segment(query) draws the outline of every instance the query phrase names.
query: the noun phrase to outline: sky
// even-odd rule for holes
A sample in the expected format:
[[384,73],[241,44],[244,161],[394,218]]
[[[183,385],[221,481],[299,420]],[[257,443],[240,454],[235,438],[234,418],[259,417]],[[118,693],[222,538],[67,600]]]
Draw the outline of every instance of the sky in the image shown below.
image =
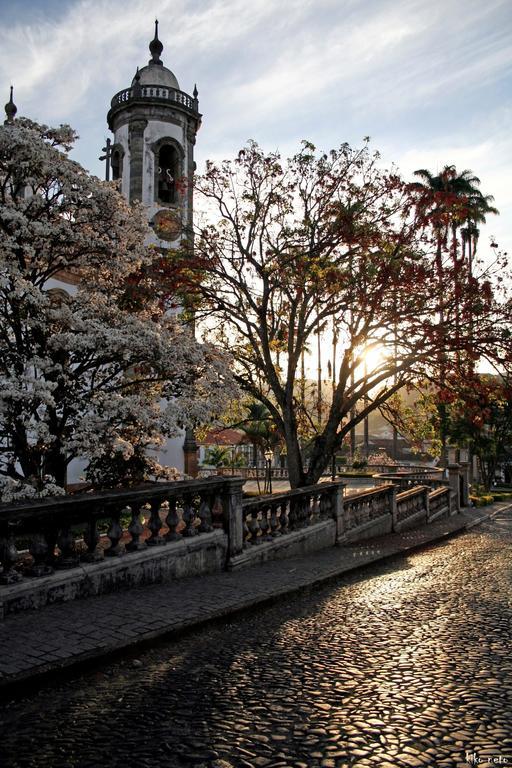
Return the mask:
[[248,139],[254,139],[266,150],[279,150],[286,156],[294,153],[302,139],[308,139],[325,151],[347,141],[357,147],[367,134],[387,165],[395,163],[407,179],[417,167],[439,172],[447,163],[470,169],[482,180],[482,192],[493,195],[501,216],[490,218],[482,232],[480,249],[484,252],[492,235],[512,256],[512,0],[287,0],[52,0],[0,0],[0,99],[13,83],[18,113],[48,124],[70,123],[81,136],[72,156],[97,176],[104,173],[98,158],[109,134],[105,118],[113,95],[130,84],[137,66],[146,65],[156,16],[159,20],[159,35],[164,45],[162,60],[178,77],[181,89],[191,93],[196,82],[203,121],[195,149],[199,171],[207,158],[232,158]]

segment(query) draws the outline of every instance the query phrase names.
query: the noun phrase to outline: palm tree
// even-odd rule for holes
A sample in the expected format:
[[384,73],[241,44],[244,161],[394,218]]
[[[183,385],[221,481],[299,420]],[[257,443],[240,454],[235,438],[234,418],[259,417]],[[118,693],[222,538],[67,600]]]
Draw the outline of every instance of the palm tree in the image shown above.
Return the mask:
[[486,223],[485,215],[491,213],[498,214],[498,210],[490,204],[495,200],[492,196],[483,194],[480,190],[480,179],[468,168],[459,173],[454,165],[446,165],[438,176],[425,169],[415,170],[414,175],[422,179],[422,182],[413,183],[410,188],[427,193],[425,202],[437,233],[439,257],[442,246],[447,244],[448,232],[451,231],[453,259],[457,259],[457,231],[465,225],[465,230],[462,237],[463,249],[462,257],[465,261],[465,247],[467,242],[470,249],[469,257],[471,260],[471,248],[470,239],[472,239],[473,255],[475,251],[475,234],[478,238],[477,223]]
[[483,197],[479,190],[480,180],[468,168],[459,173],[454,165],[446,165],[440,173],[436,176],[426,169],[418,169],[413,173],[423,181],[412,183],[411,188],[425,193],[423,203],[424,209],[432,223],[436,233],[437,247],[438,271],[442,257],[442,248],[447,245],[449,232],[451,234],[453,255],[455,260],[457,248],[457,231],[464,219],[464,204],[468,200],[476,200]]
[[[485,223],[485,214],[499,212],[491,204],[493,200],[492,196],[486,196],[479,190],[480,180],[469,168],[458,173],[454,165],[446,165],[440,173],[436,176],[426,169],[418,169],[413,174],[422,180],[411,184],[411,188],[423,193],[419,204],[432,224],[436,235],[436,265],[440,294],[443,292],[443,249],[448,245],[448,238],[451,233],[451,246],[454,268],[458,266],[457,250],[458,246],[457,232],[461,228],[462,242],[462,257],[459,266],[466,266],[466,245],[468,253],[468,276],[472,278],[473,259],[479,232],[476,223]],[[441,425],[441,434],[443,457],[446,449],[446,417],[444,404],[440,403],[438,408]],[[441,388],[444,384],[446,369],[446,357],[442,350],[439,357]],[[439,325],[442,336],[440,340],[440,349],[443,350],[444,327],[445,319],[442,305],[439,314]],[[460,319],[457,307],[455,319],[455,330],[457,341],[460,335]],[[456,294],[460,287],[457,281],[455,288]],[[457,355],[460,363],[459,351]]]
[[275,448],[279,441],[272,415],[266,406],[259,402],[254,401],[249,403],[245,406],[248,412],[246,418],[235,426],[244,432],[253,447],[253,457],[256,468],[256,477],[258,488],[258,492],[261,493],[257,468],[258,449],[262,453],[267,450]]
[[478,224],[486,224],[486,215],[491,214],[499,215],[499,210],[490,204],[495,201],[492,195],[484,195],[479,191],[474,195],[468,197],[463,224],[461,230],[463,250],[463,258],[465,258],[466,244],[468,249],[468,271],[470,278],[472,274],[473,259],[476,252],[479,234]]
[[229,448],[217,445],[208,449],[205,457],[206,463],[215,466],[216,468],[220,468],[228,465],[230,457],[230,452]]

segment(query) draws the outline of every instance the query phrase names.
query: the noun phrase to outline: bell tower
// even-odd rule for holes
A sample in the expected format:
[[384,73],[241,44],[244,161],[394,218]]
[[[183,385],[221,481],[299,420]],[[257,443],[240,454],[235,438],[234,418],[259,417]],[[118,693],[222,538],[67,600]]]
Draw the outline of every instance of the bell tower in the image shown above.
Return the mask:
[[[146,208],[150,230],[147,242],[164,252],[179,247],[181,241],[192,237],[193,203],[194,145],[201,120],[198,105],[198,92],[195,85],[192,96],[181,90],[177,79],[171,70],[164,66],[161,57],[164,46],[158,36],[158,21],[155,21],[155,35],[149,46],[151,57],[147,65],[137,70],[130,86],[116,93],[107,116],[108,126],[115,136],[112,143],[109,139],[104,151],[107,168],[106,179],[119,180],[122,192],[129,202],[141,201]],[[162,463],[174,466],[190,475],[197,475],[197,446],[192,431],[187,430],[184,439],[168,440]]]
[[181,90],[173,72],[162,64],[163,45],[158,37],[158,21],[155,21],[155,35],[149,46],[151,57],[147,65],[136,71],[130,87],[122,90],[113,97],[107,117],[108,126],[114,135],[114,142],[107,146],[107,159],[113,179],[121,181],[121,191],[130,202],[139,200],[146,206],[150,225],[154,234],[149,241],[165,249],[176,246],[191,231],[193,212],[192,185],[194,169],[194,146],[201,119],[198,107],[198,92],[195,86],[192,96]]

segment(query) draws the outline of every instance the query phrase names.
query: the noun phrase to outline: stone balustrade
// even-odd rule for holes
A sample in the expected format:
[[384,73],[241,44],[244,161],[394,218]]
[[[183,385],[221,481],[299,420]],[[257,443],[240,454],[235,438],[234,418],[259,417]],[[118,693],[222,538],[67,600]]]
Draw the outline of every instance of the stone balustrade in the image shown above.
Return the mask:
[[412,488],[397,494],[396,501],[396,511],[394,527],[395,530],[401,530],[406,527],[411,527],[428,521],[430,488],[427,486],[421,486]]
[[[448,484],[448,481],[443,479],[443,471],[437,468],[403,465],[398,465],[391,467],[384,465],[373,465],[367,467],[365,471],[369,473],[368,477],[374,479],[376,485],[393,483],[399,486],[402,490],[417,485],[418,483],[427,484],[433,487],[440,487]],[[204,467],[199,471],[202,477],[218,476],[235,476],[247,479],[264,479],[268,474],[268,469],[263,465],[256,467],[235,467],[229,466],[216,468],[210,467]],[[273,480],[287,480],[289,476],[287,467],[270,467],[270,474]],[[336,475],[343,480],[343,474],[350,473],[354,471],[350,466],[336,464]],[[323,472],[323,477],[331,477],[332,471],[330,466]],[[307,470],[307,463],[304,469]]]
[[200,480],[153,484],[127,490],[77,494],[72,496],[0,505],[0,616],[61,601],[193,575],[243,567],[267,560],[310,553],[330,546],[346,544],[413,527],[458,511],[458,499],[455,488],[445,486],[432,490],[426,485],[400,491],[393,482],[345,496],[343,481],[328,482],[271,495],[242,499],[243,478],[214,477]]
[[[92,563],[161,546],[227,527],[225,520],[231,480],[211,479],[198,481],[157,484],[130,490],[79,494],[72,496],[0,505],[0,562],[3,567],[0,577],[0,584],[11,584],[28,577],[36,578],[49,575],[56,569],[74,568],[80,563]],[[19,568],[18,546],[24,547],[23,568]],[[241,482],[234,480],[237,490]]]
[[447,487],[440,487],[430,492],[429,497],[429,522],[433,521],[441,517],[451,514],[453,503],[451,488]]
[[343,510],[343,530],[347,533],[356,529],[362,529],[382,517],[389,516],[389,524],[384,532],[391,530],[391,521],[396,493],[394,486],[390,485],[381,486],[369,491],[363,491],[351,494],[344,499]]
[[376,485],[387,484],[392,484],[396,486],[401,490],[417,487],[419,484],[423,485],[427,485],[431,488],[446,487],[449,485],[449,481],[443,478],[443,473],[441,469],[433,468],[422,469],[416,468],[414,470],[397,472],[384,472],[373,474],[374,481]]
[[266,541],[271,541],[276,537],[304,528],[325,519],[333,519],[338,496],[343,490],[343,484],[339,482],[318,484],[305,488],[247,500],[243,504],[243,547],[258,545]]
[[167,101],[171,101],[182,106],[191,111],[196,112],[198,106],[197,101],[183,91],[164,86],[156,85],[146,85],[140,87],[138,93],[135,87],[126,88],[115,94],[111,101],[111,108],[114,109],[136,99],[157,99]]
[[[250,467],[232,468],[228,466],[215,470],[220,476],[237,476],[242,477],[245,479],[264,479],[268,474],[268,470],[264,467]],[[287,468],[270,467],[270,476],[274,479],[282,479],[287,480],[289,476]]]

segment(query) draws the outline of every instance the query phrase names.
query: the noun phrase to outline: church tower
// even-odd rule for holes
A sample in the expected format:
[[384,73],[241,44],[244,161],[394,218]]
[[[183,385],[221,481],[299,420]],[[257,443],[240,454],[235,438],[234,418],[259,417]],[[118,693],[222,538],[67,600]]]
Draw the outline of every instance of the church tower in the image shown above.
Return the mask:
[[113,97],[107,117],[108,126],[114,135],[114,143],[106,142],[107,175],[110,169],[114,180],[121,180],[121,191],[130,203],[138,199],[147,207],[149,225],[155,233],[150,242],[165,249],[175,246],[191,231],[193,212],[192,185],[194,169],[194,146],[201,119],[198,109],[198,94],[195,86],[192,97],[180,89],[177,79],[171,70],[164,66],[161,57],[163,46],[158,37],[158,21],[155,21],[155,37],[149,45],[151,56],[148,64],[136,72],[130,87],[122,90]]
[[[120,181],[122,192],[129,202],[140,201],[146,206],[151,233],[147,241],[165,252],[180,245],[181,241],[192,237],[193,203],[194,146],[201,119],[198,107],[198,92],[195,86],[192,96],[181,90],[176,77],[161,61],[163,46],[158,37],[158,21],[155,21],[155,35],[149,46],[151,58],[146,66],[136,72],[130,87],[122,90],[113,96],[107,118],[108,125],[114,136],[114,142],[108,141],[105,150],[106,178]],[[188,429],[182,440],[168,440],[161,462],[193,476],[197,475],[197,446],[192,432]]]

